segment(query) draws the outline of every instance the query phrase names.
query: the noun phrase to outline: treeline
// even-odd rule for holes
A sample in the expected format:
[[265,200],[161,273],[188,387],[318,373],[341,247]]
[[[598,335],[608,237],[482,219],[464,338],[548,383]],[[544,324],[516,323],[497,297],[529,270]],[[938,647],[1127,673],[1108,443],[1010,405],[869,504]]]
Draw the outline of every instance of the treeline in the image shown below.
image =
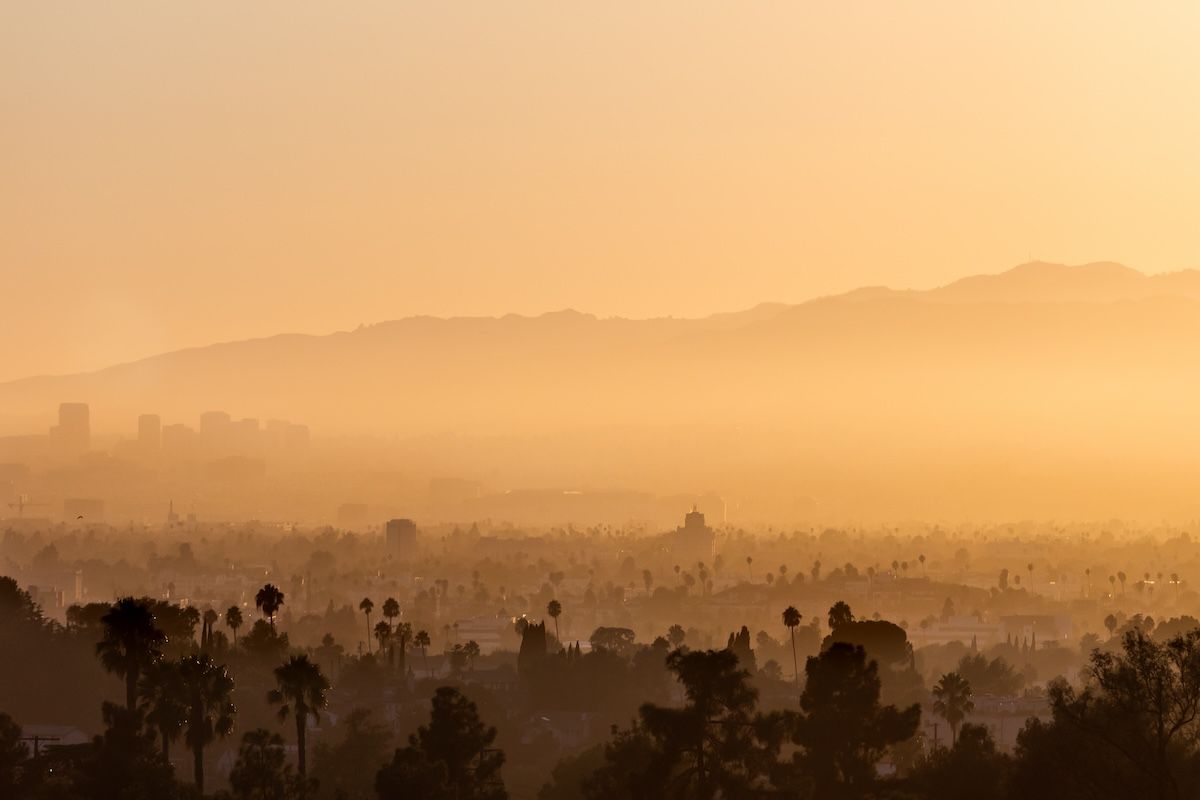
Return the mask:
[[[1003,685],[1015,680],[1004,664],[973,655],[938,680],[924,702],[951,730],[936,746],[923,735],[923,704],[885,701],[884,675],[911,671],[912,654],[899,628],[883,620],[859,620],[840,602],[828,613],[831,631],[818,653],[801,660],[794,650],[786,704],[763,704],[748,630],[735,631],[724,649],[690,649],[678,629],[648,645],[637,644],[628,628],[600,628],[591,636],[591,650],[561,644],[543,623],[521,625],[520,681],[505,698],[525,711],[568,706],[584,692],[625,709],[633,686],[644,700],[604,741],[560,760],[539,794],[540,800],[631,798],[747,798],[939,800],[953,798],[1186,798],[1200,796],[1200,629],[1155,638],[1144,625],[1128,625],[1117,646],[1093,650],[1082,686],[1055,679],[1048,687],[1049,719],[1027,721],[1012,755],[1001,752],[986,728],[970,724],[975,680]],[[324,714],[332,686],[319,658],[293,651],[272,625],[284,594],[269,584],[258,593],[257,649],[234,670],[226,663],[255,633],[224,643],[213,629],[216,612],[199,614],[141,597],[74,610],[68,629],[49,623],[13,580],[0,581],[0,646],[7,662],[41,658],[57,639],[90,643],[88,657],[112,675],[101,711],[103,732],[86,745],[32,749],[14,716],[0,713],[0,797],[27,800],[58,798],[168,800],[205,795],[208,747],[241,730],[227,788],[209,796],[284,800],[320,797],[451,800],[504,799],[506,758],[470,687],[441,685],[431,695],[426,720],[401,748],[365,708],[342,715],[336,735],[312,748],[306,740],[310,721]],[[349,659],[348,679],[367,669],[393,674],[416,634],[391,624],[376,654]],[[170,754],[179,746],[190,756],[190,776],[177,776]],[[800,615],[790,606],[780,617],[790,637],[800,630]],[[275,723],[248,714],[250,696],[279,717]],[[466,647],[448,661],[455,672],[472,670]]]

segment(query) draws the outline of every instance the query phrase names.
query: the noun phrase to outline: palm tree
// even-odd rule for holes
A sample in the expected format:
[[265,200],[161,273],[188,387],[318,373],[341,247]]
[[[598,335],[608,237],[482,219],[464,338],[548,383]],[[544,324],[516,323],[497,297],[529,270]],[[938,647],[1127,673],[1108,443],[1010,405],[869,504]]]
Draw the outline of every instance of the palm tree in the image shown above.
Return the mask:
[[463,647],[469,668],[473,671],[473,667],[475,660],[481,655],[481,649],[477,642],[473,640],[469,640]]
[[306,776],[306,727],[309,716],[318,721],[320,710],[325,707],[330,684],[317,664],[309,660],[307,654],[293,657],[274,670],[278,688],[268,693],[268,702],[280,705],[279,718],[284,721],[290,713],[294,718],[296,724],[298,755],[298,770],[302,779]]
[[561,638],[559,632],[559,628],[558,619],[562,611],[561,603],[557,599],[553,599],[548,603],[547,610],[548,615],[551,616],[555,623],[555,631],[556,639],[559,640],[561,650]]
[[389,597],[384,603],[382,610],[383,616],[388,620],[389,630],[394,627],[392,620],[400,615],[400,607],[398,601],[394,598]]
[[793,606],[789,606],[784,611],[782,615],[783,624],[789,629],[791,637],[791,642],[793,651],[794,669],[794,678],[797,685],[799,685],[798,676],[798,659],[796,649],[794,632],[795,628],[799,625],[802,617],[801,613]]
[[396,628],[394,635],[395,640],[399,643],[399,657],[397,666],[402,674],[404,674],[406,666],[407,643],[412,639],[413,635],[412,625],[408,622],[401,622]]
[[284,604],[284,593],[273,584],[267,583],[256,593],[256,607],[267,617],[273,633],[275,629],[275,616],[280,607]]
[[427,673],[432,677],[432,675],[429,671],[427,660],[427,653],[426,648],[432,643],[428,632],[424,630],[420,630],[416,634],[413,641],[416,646],[420,647]]
[[225,619],[226,625],[233,631],[233,644],[236,649],[237,643],[237,632],[243,623],[243,616],[239,606],[233,605],[225,612]]
[[379,652],[382,654],[386,648],[392,633],[387,623],[382,620],[376,623],[373,632],[374,636],[378,643],[379,647]]
[[[394,598],[389,597],[383,604],[382,611],[383,615],[387,620],[390,635],[394,631],[394,627],[393,620],[400,615],[400,607],[398,601]],[[388,658],[389,663],[394,662],[394,651],[389,649]],[[393,638],[389,635],[389,641]]]
[[918,559],[922,569],[923,577],[925,574],[925,570],[926,556],[923,554],[919,554]]
[[1108,614],[1104,621],[1104,627],[1108,630],[1110,639],[1112,638],[1118,625],[1118,622],[1116,618],[1113,614]]
[[752,567],[753,557],[748,555],[745,560],[748,568],[749,579],[750,583],[753,583],[753,576]]
[[200,794],[204,793],[204,769],[203,752],[205,747],[218,737],[225,737],[232,731],[236,708],[231,700],[234,683],[224,666],[216,665],[208,654],[186,656],[178,663],[186,711],[186,730],[185,741],[192,751],[194,763],[194,782]]
[[677,649],[686,641],[686,631],[680,624],[672,624],[668,630],[666,637],[671,646]]
[[155,729],[160,737],[163,761],[170,765],[169,746],[179,735],[187,716],[182,678],[177,663],[168,661],[158,661],[150,666],[141,677],[138,687],[142,710],[145,714],[146,722]]
[[118,600],[101,619],[104,629],[103,637],[96,645],[97,656],[106,670],[125,680],[127,710],[132,711],[136,708],[138,683],[141,674],[161,657],[160,646],[166,642],[166,636],[155,624],[155,618],[148,601],[126,597]]
[[971,686],[958,672],[951,672],[943,675],[933,689],[935,699],[933,710],[947,720],[952,730],[952,744],[956,743],[959,727],[964,717],[974,709]]
[[218,613],[210,607],[203,612],[202,620],[203,622],[201,640],[201,648],[207,650],[211,643],[212,627],[219,619]]
[[1119,571],[1117,574],[1117,578],[1121,585],[1121,593],[1123,597],[1125,594],[1125,586],[1127,579],[1126,573],[1123,571]]
[[367,634],[368,632],[367,643],[368,652],[370,652],[370,642],[372,635],[372,630],[370,621],[370,617],[374,607],[373,601],[368,597],[364,597],[359,605],[359,609],[364,612],[366,618]]

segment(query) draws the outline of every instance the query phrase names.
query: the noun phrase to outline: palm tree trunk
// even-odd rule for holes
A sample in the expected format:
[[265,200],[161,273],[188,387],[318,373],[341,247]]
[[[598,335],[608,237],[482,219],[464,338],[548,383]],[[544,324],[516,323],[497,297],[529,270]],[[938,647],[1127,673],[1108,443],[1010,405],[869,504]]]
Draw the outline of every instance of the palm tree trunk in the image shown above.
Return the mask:
[[370,614],[366,614],[367,630],[367,640],[366,638],[367,652],[370,653],[371,649],[370,643],[372,636],[372,631],[370,623]]
[[204,790],[204,775],[203,748],[200,746],[193,746],[194,772],[194,783],[199,793],[203,796]]
[[790,626],[792,650],[793,650],[794,670],[794,680],[797,687],[799,686],[798,675],[798,662],[794,634],[794,626]]
[[131,667],[126,674],[126,683],[127,707],[129,711],[134,711],[136,707],[137,695],[137,687],[139,676],[139,672]]
[[305,741],[306,731],[307,711],[296,714],[297,737],[298,753],[298,768],[299,774],[302,779],[306,776],[306,745]]

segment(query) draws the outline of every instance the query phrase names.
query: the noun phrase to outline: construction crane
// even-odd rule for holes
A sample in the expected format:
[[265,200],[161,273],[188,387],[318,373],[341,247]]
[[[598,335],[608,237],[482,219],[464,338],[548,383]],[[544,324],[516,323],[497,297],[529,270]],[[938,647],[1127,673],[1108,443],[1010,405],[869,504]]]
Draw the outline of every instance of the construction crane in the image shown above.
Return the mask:
[[46,506],[50,504],[46,503],[36,503],[30,501],[29,495],[25,494],[20,494],[15,502],[11,502],[7,504],[10,509],[17,509],[18,519],[22,519],[25,507],[42,506]]

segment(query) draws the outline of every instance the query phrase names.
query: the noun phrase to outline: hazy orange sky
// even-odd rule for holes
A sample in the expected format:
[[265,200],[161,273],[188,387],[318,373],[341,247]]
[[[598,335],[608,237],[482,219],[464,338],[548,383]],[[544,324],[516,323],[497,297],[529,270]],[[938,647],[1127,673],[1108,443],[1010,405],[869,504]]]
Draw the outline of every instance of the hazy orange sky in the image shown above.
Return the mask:
[[1200,265],[1195,228],[1200,215],[1200,5],[1181,3],[708,3],[172,2],[72,3],[14,0],[0,4],[0,379],[89,368],[188,345],[288,331],[322,332],[410,314],[532,313],[569,306],[606,315],[697,315],[771,300],[794,301],[866,284],[923,287],[1037,258],[1067,262],[1117,260],[1151,273]]

